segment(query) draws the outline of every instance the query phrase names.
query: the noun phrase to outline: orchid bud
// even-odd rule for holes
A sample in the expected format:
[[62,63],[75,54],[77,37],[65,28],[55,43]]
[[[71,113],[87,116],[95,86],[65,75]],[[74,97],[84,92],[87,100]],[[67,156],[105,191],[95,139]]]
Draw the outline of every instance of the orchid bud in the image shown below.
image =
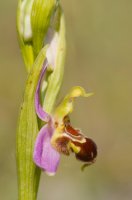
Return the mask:
[[34,0],[31,12],[31,20],[32,34],[33,34],[32,38],[34,53],[35,57],[36,57],[43,46],[44,45],[44,41],[47,31],[50,26],[51,18],[55,10],[56,6],[56,0]]
[[17,17],[17,25],[18,37],[21,50],[25,65],[28,72],[29,72],[37,56],[44,45],[44,42],[47,31],[50,26],[51,18],[54,12],[57,5],[58,0],[19,0],[18,6]]
[[29,72],[33,64],[34,60],[33,48],[32,43],[32,35],[31,18],[31,12],[32,8],[33,0],[19,0],[18,4],[17,17],[17,28],[19,43],[22,54],[27,71]]

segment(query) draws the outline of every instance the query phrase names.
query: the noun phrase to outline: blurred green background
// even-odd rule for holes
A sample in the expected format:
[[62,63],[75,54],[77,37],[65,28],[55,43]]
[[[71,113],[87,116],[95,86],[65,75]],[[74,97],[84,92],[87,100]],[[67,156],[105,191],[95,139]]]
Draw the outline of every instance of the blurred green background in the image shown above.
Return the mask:
[[[76,161],[75,156],[67,157],[62,156],[62,160],[57,174],[53,177],[49,177],[43,173],[42,175],[38,200],[64,200],[68,199],[85,200],[132,200],[132,148],[132,88],[132,1],[128,0],[112,0],[108,1],[104,0],[86,0],[82,1],[76,0],[68,1],[62,0],[62,2],[66,18],[67,36],[67,53],[63,86],[61,90],[60,98],[74,85],[83,85],[87,90],[96,92],[94,96],[88,99],[79,98],[76,102],[75,109],[71,117],[74,127],[80,127],[87,136],[93,138],[96,142],[98,146],[98,157],[96,163],[88,168],[83,172],[80,169],[81,163]],[[15,157],[15,140],[18,112],[22,97],[26,78],[26,74],[18,45],[16,31],[16,15],[17,1],[1,0],[0,3],[0,199],[7,200],[13,200],[17,199],[17,183]]]

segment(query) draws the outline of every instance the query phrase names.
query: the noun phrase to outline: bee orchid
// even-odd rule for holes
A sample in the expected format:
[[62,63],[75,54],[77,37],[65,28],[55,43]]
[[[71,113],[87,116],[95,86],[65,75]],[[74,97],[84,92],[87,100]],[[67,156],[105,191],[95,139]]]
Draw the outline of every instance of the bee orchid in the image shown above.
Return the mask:
[[80,96],[87,97],[92,95],[92,93],[87,94],[83,88],[78,86],[72,88],[68,94],[58,106],[54,111],[52,115],[47,113],[43,108],[40,101],[40,97],[41,83],[48,66],[48,62],[45,62],[41,72],[36,90],[35,97],[35,107],[38,118],[42,120],[45,124],[40,130],[36,139],[34,150],[33,157],[35,164],[43,170],[49,175],[53,175],[56,173],[60,160],[60,154],[69,155],[74,152],[76,158],[86,164],[89,164],[94,162],[97,155],[97,148],[95,143],[89,138],[84,135],[79,129],[73,128],[70,122],[69,114],[72,112],[73,108],[74,99]]

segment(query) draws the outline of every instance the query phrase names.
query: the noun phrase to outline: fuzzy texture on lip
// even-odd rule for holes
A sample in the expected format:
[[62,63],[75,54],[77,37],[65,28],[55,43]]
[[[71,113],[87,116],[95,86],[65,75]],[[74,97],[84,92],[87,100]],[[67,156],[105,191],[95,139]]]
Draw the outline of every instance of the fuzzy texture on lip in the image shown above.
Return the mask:
[[92,163],[94,162],[97,155],[97,148],[95,143],[89,138],[85,137],[86,141],[85,143],[73,142],[76,147],[80,147],[80,151],[79,152],[75,154],[77,159],[83,161],[83,162]]

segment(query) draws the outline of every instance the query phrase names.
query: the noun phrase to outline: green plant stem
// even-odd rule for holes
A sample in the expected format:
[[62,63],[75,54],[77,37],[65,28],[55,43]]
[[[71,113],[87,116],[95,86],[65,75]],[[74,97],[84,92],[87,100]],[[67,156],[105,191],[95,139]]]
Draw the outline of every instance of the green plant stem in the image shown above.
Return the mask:
[[39,182],[40,176],[40,169],[34,164],[33,159],[33,153],[34,143],[39,130],[38,127],[38,123],[36,114],[34,106],[34,96],[37,83],[41,69],[42,68],[45,57],[45,49],[42,49],[35,62],[33,68],[28,77],[28,79],[26,85],[23,104],[22,103],[21,109],[17,134],[17,158],[18,180],[18,200],[36,200]]

